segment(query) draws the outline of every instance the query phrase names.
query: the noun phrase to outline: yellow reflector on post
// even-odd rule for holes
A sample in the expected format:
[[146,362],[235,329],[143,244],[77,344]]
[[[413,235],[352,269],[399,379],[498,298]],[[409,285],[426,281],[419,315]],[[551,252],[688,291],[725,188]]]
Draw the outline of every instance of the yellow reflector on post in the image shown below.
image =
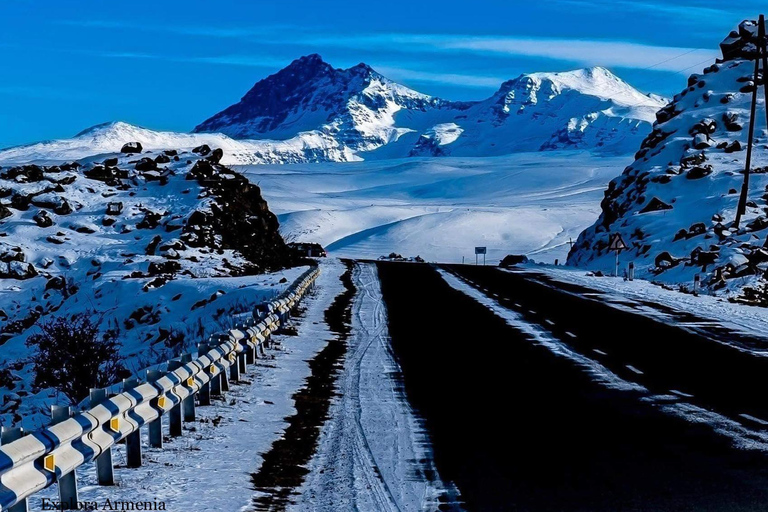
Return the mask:
[[53,454],[52,454],[45,456],[43,467],[44,465],[44,469],[50,472],[55,472],[55,458]]
[[187,380],[187,384],[189,387],[193,387],[195,384],[195,380],[193,377],[189,377]]
[[210,368],[210,373],[215,376],[217,369],[215,365],[211,365]]
[[166,402],[166,397],[164,396],[159,396],[157,400],[157,404],[159,408],[165,408]]
[[120,422],[119,418],[114,418],[110,419],[109,424],[108,423],[110,430],[111,430],[115,432],[119,432],[120,428]]

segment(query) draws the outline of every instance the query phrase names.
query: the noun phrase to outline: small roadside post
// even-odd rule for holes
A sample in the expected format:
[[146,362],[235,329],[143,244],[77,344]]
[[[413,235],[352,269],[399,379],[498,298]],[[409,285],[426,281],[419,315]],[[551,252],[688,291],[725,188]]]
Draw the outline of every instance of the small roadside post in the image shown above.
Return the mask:
[[619,261],[619,253],[623,250],[629,249],[628,248],[620,234],[616,233],[610,236],[609,246],[609,250],[615,251],[616,255],[614,272],[614,276],[618,277]]
[[475,247],[476,265],[478,265],[478,255],[482,254],[483,256],[483,264],[485,267],[486,259],[487,247]]
[[635,270],[634,262],[630,262],[628,266],[629,269],[628,273],[628,277],[629,281],[633,281],[634,280],[634,276]]
[[698,273],[694,275],[693,296],[697,296],[699,295],[700,281],[700,273],[699,275]]

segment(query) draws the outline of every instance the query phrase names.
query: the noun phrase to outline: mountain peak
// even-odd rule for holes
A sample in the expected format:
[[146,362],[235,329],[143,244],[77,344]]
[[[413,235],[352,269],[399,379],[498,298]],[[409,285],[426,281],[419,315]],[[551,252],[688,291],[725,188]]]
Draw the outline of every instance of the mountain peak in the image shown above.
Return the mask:
[[633,107],[642,106],[661,108],[666,101],[656,96],[652,97],[642,93],[615,75],[609,70],[602,66],[591,67],[562,72],[540,72],[523,74],[516,78],[503,83],[497,94],[508,101],[515,98],[525,103],[536,103],[540,101],[548,101],[562,94],[572,91],[582,95],[612,102],[619,106],[629,106]]

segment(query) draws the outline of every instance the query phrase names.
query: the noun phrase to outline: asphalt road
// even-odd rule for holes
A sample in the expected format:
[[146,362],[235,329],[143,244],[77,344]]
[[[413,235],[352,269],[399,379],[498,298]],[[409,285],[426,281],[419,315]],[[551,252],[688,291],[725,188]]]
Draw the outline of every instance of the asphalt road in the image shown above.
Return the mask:
[[605,366],[623,379],[642,385],[647,391],[612,389],[597,381],[587,369],[552,350],[462,292],[450,287],[434,267],[414,264],[379,263],[379,273],[393,348],[402,367],[407,398],[424,420],[432,442],[436,466],[442,480],[455,482],[469,511],[768,511],[768,455],[760,449],[743,449],[711,424],[668,412],[657,397],[665,395],[671,404],[689,404],[736,419],[759,434],[762,419],[768,420],[768,361],[731,348],[707,337],[630,312],[618,311],[570,286],[566,291],[523,275],[469,266],[445,267],[509,310],[514,311],[568,348]]

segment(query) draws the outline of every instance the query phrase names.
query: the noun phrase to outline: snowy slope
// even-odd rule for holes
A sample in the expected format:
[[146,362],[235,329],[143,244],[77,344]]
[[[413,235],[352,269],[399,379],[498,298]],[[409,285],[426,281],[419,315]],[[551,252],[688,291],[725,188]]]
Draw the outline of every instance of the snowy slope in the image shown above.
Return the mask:
[[203,144],[224,150],[223,164],[243,164],[288,163],[323,161],[348,161],[357,159],[349,149],[341,147],[336,140],[317,132],[302,134],[287,141],[253,140],[235,140],[219,133],[185,134],[187,133],[155,131],[121,122],[113,122],[95,126],[81,132],[71,139],[48,141],[0,150],[0,165],[29,163],[53,164],[119,152],[124,143],[140,142],[145,150],[183,149],[188,150]]
[[279,217],[283,236],[288,240],[321,242],[335,255],[363,258],[376,258],[394,251],[407,256],[419,255],[429,260],[448,262],[474,261],[473,246],[488,246],[488,263],[496,262],[509,253],[525,253],[539,261],[566,260],[569,237],[575,238],[598,214],[602,191],[617,169],[627,164],[628,157],[599,157],[585,151],[551,151],[485,158],[420,158],[339,164],[334,163],[279,166],[245,166],[236,168],[254,182],[260,183],[271,208]]
[[768,252],[763,248],[768,224],[765,190],[768,185],[768,149],[764,121],[765,103],[761,97],[747,212],[738,230],[733,225],[744,170],[751,92],[756,84],[752,83],[755,22],[746,21],[722,43],[724,58],[689,78],[687,87],[666,107],[658,113],[653,131],[640,146],[635,161],[610,183],[602,203],[602,213],[596,223],[581,234],[568,259],[570,264],[606,270],[612,267],[613,254],[607,250],[609,234],[620,233],[630,247],[623,260],[634,260],[641,275],[662,281],[691,284],[696,273],[702,274],[704,283],[713,290],[724,288],[755,295],[753,288],[763,290],[763,275],[768,265]]
[[[122,344],[121,355],[125,367],[133,372],[195,348],[198,342],[232,324],[231,316],[252,311],[253,305],[273,297],[302,272],[301,268],[260,276],[244,276],[242,271],[250,267],[244,248],[214,247],[227,238],[210,215],[223,205],[210,181],[205,186],[187,175],[202,157],[195,153],[181,151],[178,155],[150,153],[104,155],[110,159],[81,160],[81,166],[66,165],[47,167],[32,166],[0,168],[0,338],[0,378],[0,424],[8,425],[25,417],[25,427],[36,426],[50,413],[45,407],[58,398],[53,390],[33,388],[32,348],[25,345],[27,338],[38,330],[39,324],[58,317],[87,312],[100,325],[102,332],[111,331]],[[229,215],[227,219],[236,229],[249,230],[250,239],[260,244],[259,233],[271,230],[271,237],[278,237],[276,221],[253,188],[238,208],[250,205],[263,213],[250,218],[266,227],[260,229]],[[140,158],[158,159],[157,170],[136,170]],[[198,235],[193,218],[205,216],[206,227]],[[213,229],[213,245],[205,238],[206,229]],[[266,255],[273,249],[265,243],[259,249]],[[108,214],[111,205],[120,207]]]

